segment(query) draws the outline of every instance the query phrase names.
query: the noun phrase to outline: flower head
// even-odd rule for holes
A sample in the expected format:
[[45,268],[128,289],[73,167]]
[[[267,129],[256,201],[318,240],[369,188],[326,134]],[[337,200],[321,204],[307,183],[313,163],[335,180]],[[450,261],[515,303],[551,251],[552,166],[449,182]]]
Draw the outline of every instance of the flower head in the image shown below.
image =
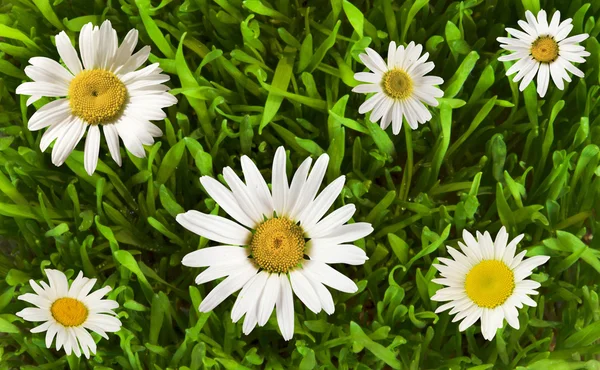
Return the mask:
[[70,286],[64,273],[58,270],[46,269],[45,272],[49,281],[49,285],[42,281],[41,286],[31,279],[30,284],[36,294],[28,293],[19,296],[18,299],[33,304],[36,308],[26,308],[16,314],[25,320],[44,323],[32,329],[32,333],[46,332],[45,341],[47,348],[51,347],[53,339],[56,335],[56,351],[63,347],[68,356],[73,352],[78,358],[83,353],[87,359],[96,352],[97,345],[88,330],[94,331],[104,338],[108,340],[107,332],[116,332],[120,330],[121,322],[115,315],[114,310],[119,306],[116,301],[101,298],[111,290],[111,286],[106,286],[94,292],[90,293],[97,279],[88,279],[80,272]]
[[443,264],[435,264],[442,277],[431,281],[447,286],[437,291],[431,299],[435,301],[451,301],[438,307],[436,313],[451,309],[450,314],[456,314],[452,322],[460,321],[459,330],[463,331],[481,319],[481,331],[485,339],[492,340],[497,330],[503,326],[504,318],[514,329],[519,329],[518,310],[525,305],[535,307],[537,303],[528,296],[538,294],[536,289],[540,287],[540,283],[527,279],[535,268],[547,262],[550,256],[536,256],[523,260],[526,250],[515,255],[517,245],[523,238],[522,234],[508,243],[508,234],[503,226],[494,242],[487,230],[483,235],[477,232],[477,240],[468,231],[462,231],[465,244],[458,242],[463,254],[447,245],[448,252],[454,259],[438,258]]
[[21,84],[16,90],[17,94],[31,95],[27,102],[28,106],[42,97],[65,97],[46,104],[29,119],[28,128],[33,131],[49,127],[42,137],[40,147],[43,152],[55,140],[51,161],[57,166],[62,165],[87,131],[84,166],[88,174],[93,174],[97,166],[101,137],[100,130],[101,126],[113,159],[120,167],[121,161],[119,137],[130,152],[137,157],[145,157],[144,145],[151,145],[155,138],[162,135],[161,129],[149,121],[165,119],[166,115],[162,109],[176,103],[177,99],[167,91],[168,87],[162,83],[169,80],[156,63],[138,70],[149,56],[150,46],[145,47],[133,54],[138,38],[138,30],[130,30],[119,47],[116,32],[107,19],[99,28],[89,23],[82,27],[79,37],[80,59],[69,38],[64,31],[55,36],[55,42],[60,56],[67,68],[47,57],[31,57],[24,73],[34,81]]
[[377,52],[370,48],[366,48],[366,54],[358,55],[362,61],[372,72],[359,72],[354,75],[355,80],[367,83],[356,86],[352,91],[360,93],[376,93],[359,107],[359,113],[363,114],[371,111],[370,120],[374,122],[380,121],[381,128],[386,129],[391,123],[393,134],[397,135],[401,131],[403,116],[412,129],[417,129],[419,123],[423,124],[433,117],[425,105],[437,106],[439,102],[435,99],[443,96],[443,91],[434,86],[443,84],[443,79],[436,76],[424,76],[434,68],[434,62],[426,62],[429,53],[422,54],[423,46],[410,41],[406,48],[402,45],[396,48],[396,43],[392,41],[389,45],[387,64]]
[[275,307],[278,324],[285,340],[290,340],[294,332],[294,293],[314,314],[323,310],[329,314],[335,312],[333,298],[326,286],[348,293],[355,293],[358,288],[352,280],[328,265],[334,263],[361,265],[368,259],[364,250],[351,243],[370,234],[373,229],[369,223],[346,224],[355,212],[355,206],[349,203],[324,217],[342,190],[345,180],[344,176],[338,178],[318,193],[327,168],[328,157],[325,153],[319,157],[309,175],[312,159],[308,158],[301,164],[289,185],[286,173],[286,156],[284,148],[280,147],[276,152],[273,163],[271,191],[256,165],[246,155],[241,158],[245,184],[229,166],[222,171],[229,189],[213,178],[204,175],[200,180],[207,192],[234,221],[219,216],[190,211],[177,215],[177,221],[187,229],[221,245],[201,249],[185,255],[181,263],[190,267],[209,267],[197,276],[196,283],[200,284],[228,276],[204,298],[199,308],[202,313],[210,311],[235,292],[241,289],[231,312],[232,322],[238,322],[244,314],[243,332],[248,335],[256,325],[265,326]]
[[581,34],[567,37],[573,28],[572,19],[570,18],[560,22],[560,11],[555,11],[549,24],[545,10],[540,10],[536,18],[530,11],[525,11],[527,21],[519,20],[518,23],[523,31],[510,28],[506,28],[507,32],[516,38],[499,37],[500,47],[513,53],[499,57],[499,61],[509,61],[518,60],[506,72],[507,76],[517,73],[513,80],[515,82],[521,81],[519,88],[522,92],[530,84],[537,75],[537,91],[540,97],[545,97],[551,78],[560,90],[564,89],[564,79],[570,83],[571,79],[567,71],[583,79],[584,73],[571,63],[585,63],[585,58],[591,54],[578,44],[588,38],[588,34]]

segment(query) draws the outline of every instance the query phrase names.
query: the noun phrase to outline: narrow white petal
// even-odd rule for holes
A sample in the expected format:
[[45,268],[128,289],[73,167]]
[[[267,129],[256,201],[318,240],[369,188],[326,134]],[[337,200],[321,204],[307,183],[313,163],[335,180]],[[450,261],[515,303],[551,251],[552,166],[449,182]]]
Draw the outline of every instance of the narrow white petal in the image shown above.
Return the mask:
[[85,133],[87,126],[80,118],[75,118],[65,129],[65,130],[60,137],[58,137],[52,152],[52,163],[56,166],[60,166],[63,164],[79,142]]
[[275,304],[279,297],[280,289],[279,274],[271,274],[268,278],[260,300],[258,304],[257,318],[259,326],[264,326],[267,322],[271,315],[275,307]]
[[242,156],[241,161],[242,169],[248,190],[255,196],[254,202],[257,208],[264,216],[271,217],[273,214],[274,208],[271,194],[266,182],[255,164],[246,156]]
[[204,176],[199,179],[201,183],[207,192],[227,214],[241,224],[250,228],[254,228],[256,226],[256,222],[250,218],[246,212],[241,208],[234,196],[233,193],[217,180],[209,176]]
[[122,161],[120,152],[119,141],[119,135],[115,125],[111,124],[103,125],[103,131],[106,139],[110,154],[117,165],[120,166],[122,165]]
[[348,224],[340,226],[333,230],[329,234],[322,238],[316,238],[312,239],[313,243],[320,245],[324,244],[329,245],[341,244],[349,242],[353,242],[357,240],[361,239],[368,235],[373,231],[373,227],[369,223],[359,222],[360,223]]
[[91,176],[94,172],[96,168],[98,161],[99,152],[100,144],[100,130],[98,125],[92,125],[88,131],[85,145],[84,156],[85,168],[87,173]]
[[258,305],[258,300],[261,296],[267,280],[270,274],[267,271],[263,270],[255,275],[244,285],[237,298],[232,309],[231,314],[232,322],[238,322],[241,317],[249,311],[250,307]]
[[224,280],[207,295],[201,303],[199,307],[199,312],[208,312],[212,310],[232,294],[242,288],[242,286],[248,282],[258,271],[255,266],[244,266],[236,275],[231,275]]
[[349,278],[328,265],[319,261],[309,260],[304,262],[304,269],[309,270],[311,275],[320,282],[334,289],[347,293],[354,293],[358,291],[357,285]]
[[293,337],[294,329],[294,316],[293,293],[287,275],[282,274],[279,276],[280,288],[280,294],[276,303],[276,312],[278,324],[284,340],[288,341]]
[[302,227],[308,230],[314,227],[318,223],[335,201],[340,194],[345,183],[345,176],[341,176],[332,182],[310,203],[299,214],[297,218],[300,222]]
[[550,69],[547,63],[541,63],[538,73],[537,78],[537,91],[540,97],[544,97],[547,91],[549,83],[550,75],[549,77],[550,71]]
[[320,238],[325,237],[333,232],[338,227],[349,221],[356,210],[355,204],[348,204],[338,209],[337,209],[311,227],[304,227],[304,230],[308,238]]
[[326,153],[319,156],[306,181],[293,208],[289,213],[289,217],[293,220],[297,220],[298,215],[313,201],[323,181],[329,160],[329,157]]
[[226,265],[228,266],[233,263],[240,263],[248,259],[249,252],[247,248],[243,247],[229,246],[214,246],[200,249],[189,253],[184,256],[181,262],[184,266],[193,267],[221,266]]
[[314,247],[310,241],[307,246],[307,255],[309,255],[312,260],[314,260],[329,264],[336,263],[343,263],[353,265],[363,265],[368,258],[364,250],[354,245],[349,244],[341,245],[319,246]]
[[252,236],[251,232],[240,225],[234,222],[220,216],[204,214],[198,211],[190,210],[183,214],[177,215],[176,219],[182,226],[191,231],[210,240],[226,244],[241,245],[247,245]]
[[272,173],[272,189],[273,203],[275,211],[278,215],[283,215],[286,203],[287,195],[289,191],[288,182],[286,171],[286,154],[285,149],[281,146],[276,151],[273,162]]
[[52,125],[55,125],[68,120],[71,114],[71,111],[68,99],[58,99],[45,105],[34,113],[28,122],[28,129],[32,131],[36,131]]
[[315,313],[319,313],[321,310],[321,306],[319,298],[309,282],[306,277],[302,274],[300,270],[294,270],[289,273],[291,284],[292,289],[295,294],[304,304],[308,308]]
[[65,32],[61,31],[55,38],[56,47],[61,58],[72,74],[76,75],[82,71],[82,66],[78,55],[69,38]]

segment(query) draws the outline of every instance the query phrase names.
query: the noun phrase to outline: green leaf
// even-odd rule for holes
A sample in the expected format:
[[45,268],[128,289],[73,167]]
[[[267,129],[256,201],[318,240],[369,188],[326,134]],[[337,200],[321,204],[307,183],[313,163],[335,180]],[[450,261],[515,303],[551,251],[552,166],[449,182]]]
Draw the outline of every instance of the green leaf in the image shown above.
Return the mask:
[[[293,66],[296,53],[295,49],[290,47],[286,47],[281,58],[278,63],[271,84],[272,87],[278,90],[287,91],[293,71]],[[271,90],[268,95],[264,108],[259,127],[259,134],[261,134],[264,127],[275,117],[284,98],[284,96],[278,94]]]
[[366,335],[359,325],[352,320],[350,323],[350,333],[352,340],[353,340],[371,352],[377,358],[381,360],[394,369],[401,369],[401,362],[397,359],[397,355],[391,351],[380,344],[374,341]]

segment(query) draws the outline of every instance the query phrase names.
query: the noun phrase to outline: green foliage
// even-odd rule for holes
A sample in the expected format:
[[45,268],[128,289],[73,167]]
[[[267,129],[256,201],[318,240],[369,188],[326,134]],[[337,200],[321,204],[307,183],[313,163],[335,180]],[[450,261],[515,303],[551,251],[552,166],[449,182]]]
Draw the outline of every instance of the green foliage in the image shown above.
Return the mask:
[[[600,273],[600,226],[596,214],[600,207],[600,111],[598,107],[600,4],[597,0],[469,0],[463,1],[231,0],[0,0],[0,369],[246,369],[332,369],[599,369],[600,311],[598,277]],[[198,313],[198,305],[215,283],[195,286],[194,277],[200,270],[180,266],[182,256],[207,243],[175,223],[175,216],[186,209],[219,212],[198,181],[201,175],[217,176],[226,165],[240,171],[240,154],[248,154],[268,178],[275,148],[285,144],[295,168],[307,156],[327,152],[331,157],[327,180],[344,174],[348,181],[336,206],[353,202],[358,208],[353,220],[372,222],[375,232],[360,243],[371,259],[363,266],[335,266],[360,286],[354,295],[332,292],[337,309],[333,315],[314,314],[296,301],[295,337],[290,343],[281,340],[274,315],[266,326],[245,337],[229,317],[234,300],[228,299],[210,313]],[[74,41],[80,28],[89,21],[97,23],[110,18],[121,39],[131,27],[140,30],[141,44],[152,45],[151,60],[172,76],[170,84],[180,103],[168,110],[168,119],[157,123],[166,135],[148,150],[145,160],[125,155],[121,169],[112,161],[103,143],[97,172],[89,177],[84,170],[82,144],[61,168],[52,166],[49,154],[39,152],[40,132],[28,132],[27,121],[35,109],[25,107],[25,98],[14,95],[30,57],[39,55],[59,59],[51,36],[64,29]],[[553,258],[532,277],[541,283],[538,307],[520,309],[520,330],[504,326],[490,343],[483,340],[476,325],[461,334],[447,313],[434,314],[437,304],[428,298],[436,291],[434,260],[446,254],[444,244],[456,246],[463,229],[498,231],[505,224],[513,237],[522,232],[528,256],[546,254]],[[71,277],[80,270],[114,288],[109,297],[118,301],[123,330],[100,342],[97,355],[88,361],[45,348],[43,335],[28,333],[32,325],[13,314],[27,305],[15,297],[31,290],[28,279],[41,279],[45,267],[58,268]],[[354,72],[364,69],[357,56],[368,46],[385,55],[389,41],[422,43],[436,65],[433,74],[443,77],[445,95],[430,122],[413,131],[406,125],[397,137],[357,113],[364,96],[351,93]],[[522,94],[504,74],[509,65],[496,61],[501,52],[495,38],[505,35],[504,26],[515,27],[525,10],[560,10],[563,17],[574,17],[574,32],[589,32],[590,38],[582,44],[593,54],[582,68],[587,78],[575,78],[561,91],[551,86],[545,99],[539,99],[532,84]]]

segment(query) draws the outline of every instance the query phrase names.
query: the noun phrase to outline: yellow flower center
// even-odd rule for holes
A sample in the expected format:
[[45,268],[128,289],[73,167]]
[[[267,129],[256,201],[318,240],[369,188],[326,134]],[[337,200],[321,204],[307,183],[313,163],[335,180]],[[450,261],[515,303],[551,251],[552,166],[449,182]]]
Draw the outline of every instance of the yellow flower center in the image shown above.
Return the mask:
[[487,260],[481,262],[472,268],[466,276],[465,287],[466,292],[470,299],[474,301],[479,307],[494,308],[503,304],[511,295],[515,287],[514,274],[504,262],[495,260]]
[[93,125],[104,124],[113,122],[121,114],[127,99],[127,90],[125,86],[117,76],[111,72],[99,69],[85,70],[76,75],[72,80],[69,87],[70,106],[73,114],[81,118],[87,123]]
[[382,82],[382,87],[385,94],[392,98],[396,100],[402,100],[407,98],[412,95],[413,89],[413,82],[410,76],[404,71],[400,69],[396,68],[387,72],[383,75]]
[[553,37],[547,36],[542,36],[533,42],[531,49],[531,54],[534,59],[539,62],[548,63],[552,62],[558,58],[559,52],[559,48],[558,44]]
[[300,263],[304,256],[305,242],[302,228],[297,225],[287,218],[273,218],[264,222],[258,226],[252,238],[250,245],[252,257],[259,267],[271,273],[286,273],[295,267]]
[[66,327],[78,326],[85,322],[88,316],[88,309],[83,303],[76,299],[66,297],[64,298],[60,298],[53,303],[51,307],[51,313],[55,320]]

